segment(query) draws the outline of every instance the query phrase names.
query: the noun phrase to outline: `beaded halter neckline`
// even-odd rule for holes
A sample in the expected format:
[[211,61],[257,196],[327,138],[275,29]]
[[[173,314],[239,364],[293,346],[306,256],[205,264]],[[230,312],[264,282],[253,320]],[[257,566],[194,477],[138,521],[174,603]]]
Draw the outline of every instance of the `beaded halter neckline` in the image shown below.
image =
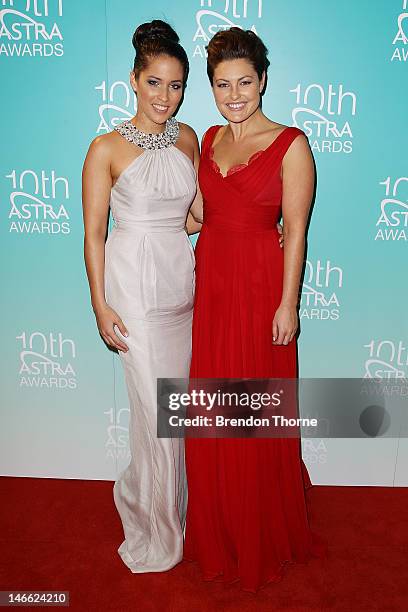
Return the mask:
[[149,149],[153,150],[166,148],[175,144],[179,135],[179,124],[175,117],[170,117],[166,122],[165,131],[158,133],[146,133],[138,129],[130,120],[126,120],[116,126],[114,129],[122,135],[128,141],[144,149]]

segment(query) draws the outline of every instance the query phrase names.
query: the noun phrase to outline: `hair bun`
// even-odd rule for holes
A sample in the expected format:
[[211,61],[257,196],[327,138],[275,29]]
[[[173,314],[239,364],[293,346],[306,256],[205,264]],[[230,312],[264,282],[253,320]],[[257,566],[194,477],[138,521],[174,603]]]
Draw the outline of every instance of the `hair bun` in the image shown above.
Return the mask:
[[179,37],[172,27],[167,23],[161,20],[156,19],[156,20],[139,25],[134,34],[132,39],[132,43],[136,51],[148,40],[157,39],[166,39],[178,43],[179,41]]

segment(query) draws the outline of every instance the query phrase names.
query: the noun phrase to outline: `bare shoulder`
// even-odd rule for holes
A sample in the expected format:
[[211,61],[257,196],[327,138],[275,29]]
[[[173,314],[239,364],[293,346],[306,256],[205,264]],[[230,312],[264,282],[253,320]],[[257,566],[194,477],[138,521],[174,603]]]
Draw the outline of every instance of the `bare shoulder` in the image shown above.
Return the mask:
[[265,146],[272,143],[284,132],[290,127],[288,126],[268,119],[268,123],[263,131],[259,135],[259,142]]
[[[270,130],[278,136],[279,134],[287,129],[293,129],[297,130],[298,129],[293,127],[295,126],[289,126],[285,124],[278,123],[270,120]],[[303,131],[301,129],[302,135],[304,135]],[[299,132],[299,136],[301,135]],[[299,139],[297,140],[301,140],[303,139]]]
[[227,123],[228,124],[217,126],[219,125],[214,125],[207,129],[203,136],[203,139],[209,131],[215,128],[218,128],[215,133],[215,135],[212,142],[212,146],[213,148],[221,141],[224,136],[229,124]]
[[313,164],[313,157],[308,140],[303,131],[296,130],[294,136],[287,149],[282,161],[283,168],[292,168],[295,170],[301,166],[303,167],[308,167],[312,168]]
[[276,138],[282,133],[287,130],[292,130],[294,133],[294,137],[288,148],[285,158],[293,156],[304,155],[311,155],[309,144],[305,133],[300,129],[294,126],[288,126],[288,125],[270,121],[271,125],[271,130],[276,136]]
[[[288,155],[303,155],[312,156],[310,148],[309,142],[305,134],[302,130],[298,131],[295,127],[295,132],[294,137],[288,148]],[[292,126],[288,126],[289,128]]]
[[103,161],[110,160],[113,154],[113,150],[117,144],[117,136],[116,132],[111,132],[96,136],[91,142],[89,146],[88,153],[88,157],[91,156],[96,159]]
[[198,140],[197,136],[194,130],[188,125],[184,123],[179,122],[180,133],[178,143],[179,148],[189,157],[193,163],[199,159],[200,151]]
[[180,137],[188,143],[192,145],[193,145],[199,142],[198,141],[197,135],[193,128],[187,124],[180,122],[178,122],[180,130]]
[[287,125],[275,122],[270,120],[270,129],[277,132],[282,131],[288,127]]

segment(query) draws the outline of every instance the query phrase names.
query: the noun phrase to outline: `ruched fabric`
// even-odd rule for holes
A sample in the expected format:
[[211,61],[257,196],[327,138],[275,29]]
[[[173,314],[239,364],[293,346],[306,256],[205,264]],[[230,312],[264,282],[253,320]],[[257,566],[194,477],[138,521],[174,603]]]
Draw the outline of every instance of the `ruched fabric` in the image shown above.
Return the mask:
[[195,195],[196,181],[194,166],[187,156],[174,146],[163,149],[145,150],[124,170],[111,190],[110,205],[115,224],[105,245],[105,293],[107,302],[121,317],[129,333],[125,338],[115,325],[116,334],[130,347],[127,353],[119,352],[124,369],[130,407],[129,440],[131,462],[119,475],[114,485],[114,500],[123,525],[124,539],[118,550],[121,559],[133,573],[155,572],[170,569],[182,559],[187,494],[183,439],[157,438],[157,377],[187,377],[191,358],[191,328],[194,291],[194,252],[184,228],[187,211]]
[[[272,345],[272,322],[282,296],[284,250],[280,249],[276,224],[281,217],[282,195],[281,167],[283,158],[294,139],[304,133],[295,127],[285,128],[266,150],[224,177],[214,165],[211,154],[212,143],[219,126],[212,126],[205,135],[199,171],[199,181],[204,200],[204,222],[196,247],[196,290],[193,323],[193,344],[190,378],[297,378],[296,338],[286,345]],[[306,562],[308,557],[326,555],[325,543],[310,530],[305,494],[311,483],[307,469],[301,457],[299,439],[186,438],[186,461],[189,492],[185,544],[185,559],[197,561],[205,578],[227,582],[238,581],[244,590],[255,591],[269,582],[281,580],[286,562]]]

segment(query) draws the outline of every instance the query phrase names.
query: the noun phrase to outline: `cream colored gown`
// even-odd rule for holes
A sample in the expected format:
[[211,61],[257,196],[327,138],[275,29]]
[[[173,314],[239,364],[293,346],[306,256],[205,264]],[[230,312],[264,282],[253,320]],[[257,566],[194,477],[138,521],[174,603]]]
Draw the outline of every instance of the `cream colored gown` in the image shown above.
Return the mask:
[[115,224],[108,237],[105,248],[105,293],[107,302],[121,317],[129,333],[126,339],[115,325],[116,334],[130,347],[127,353],[119,352],[124,371],[130,407],[129,442],[132,460],[113,485],[114,500],[123,525],[124,540],[118,549],[119,556],[133,573],[164,571],[174,566],[183,558],[183,536],[187,499],[183,439],[157,439],[156,377],[188,377],[191,353],[191,330],[194,289],[194,251],[184,228],[186,215],[196,191],[195,169],[189,158],[174,145],[161,149],[146,149],[124,170],[111,190],[110,205]]

